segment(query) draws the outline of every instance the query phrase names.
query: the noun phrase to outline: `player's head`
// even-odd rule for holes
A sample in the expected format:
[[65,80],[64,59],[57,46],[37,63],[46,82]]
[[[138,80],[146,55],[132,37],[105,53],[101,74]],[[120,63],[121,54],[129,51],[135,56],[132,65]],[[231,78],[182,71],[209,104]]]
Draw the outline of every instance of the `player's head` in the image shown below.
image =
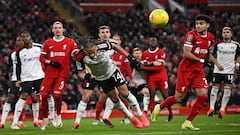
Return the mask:
[[210,27],[211,21],[210,17],[206,15],[200,14],[201,15],[197,15],[194,20],[195,20],[195,27],[197,31],[200,35],[205,35],[209,27]]
[[134,58],[136,58],[137,61],[141,61],[142,53],[142,49],[141,49],[137,47],[135,49],[134,47],[132,54]]
[[154,49],[158,46],[158,42],[156,37],[150,37],[149,40],[149,47],[153,49]]
[[109,40],[111,36],[110,27],[106,25],[102,25],[104,26],[100,26],[98,29],[98,35],[101,41],[105,41]]
[[64,28],[63,27],[63,23],[59,21],[55,21],[52,26],[52,32],[53,32],[55,37],[59,37],[63,36]]
[[97,51],[97,47],[95,43],[90,41],[91,42],[87,42],[83,44],[83,49],[86,55],[90,57],[91,59],[95,58]]
[[30,33],[27,31],[23,31],[21,34],[21,36],[24,46],[27,47],[31,45],[32,41],[32,39]]
[[16,47],[18,47],[22,45],[24,45],[23,39],[22,36],[17,36],[15,44],[16,44]]
[[117,45],[121,46],[122,41],[120,35],[118,34],[114,34],[112,38],[117,41]]
[[232,27],[224,27],[222,30],[222,36],[223,40],[231,40],[233,33],[232,29],[230,28]]

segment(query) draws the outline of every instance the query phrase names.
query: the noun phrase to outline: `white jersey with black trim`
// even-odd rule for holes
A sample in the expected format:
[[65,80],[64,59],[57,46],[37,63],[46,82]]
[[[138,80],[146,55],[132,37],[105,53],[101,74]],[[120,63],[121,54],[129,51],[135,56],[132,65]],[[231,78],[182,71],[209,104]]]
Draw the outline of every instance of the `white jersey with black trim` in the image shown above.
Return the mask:
[[21,49],[18,53],[21,67],[20,80],[21,82],[32,81],[44,78],[44,72],[43,72],[41,63],[39,59],[41,51],[41,44],[35,43],[34,42],[31,48],[25,48]]
[[[139,69],[133,68],[132,73],[133,77],[137,83],[138,85],[147,84],[146,79],[146,71],[142,69]],[[133,85],[131,82],[130,80],[130,86],[133,87],[134,87],[134,83]]]
[[16,51],[15,51],[11,53],[10,58],[12,62],[12,70],[11,81],[17,81],[16,70],[17,59],[16,56]]
[[219,70],[216,65],[214,65],[214,69],[213,73],[228,74],[234,74],[235,68],[235,63],[237,55],[239,55],[239,43],[234,41],[232,41],[229,43],[221,42],[212,47],[214,47],[214,51],[210,52],[216,54],[216,58],[219,64],[221,64],[223,66],[224,70]]
[[85,56],[83,59],[84,63],[90,68],[92,73],[95,77],[95,79],[100,81],[108,79],[111,77],[117,68],[113,61],[106,52],[106,50],[100,50],[102,49],[98,50],[96,55],[92,60],[89,56]]

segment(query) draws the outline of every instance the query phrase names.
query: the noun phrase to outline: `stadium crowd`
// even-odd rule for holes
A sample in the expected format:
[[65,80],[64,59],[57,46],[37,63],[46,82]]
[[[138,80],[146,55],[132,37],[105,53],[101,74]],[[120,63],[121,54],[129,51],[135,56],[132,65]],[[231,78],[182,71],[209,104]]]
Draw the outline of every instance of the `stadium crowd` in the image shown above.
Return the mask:
[[[97,33],[97,28],[102,25],[110,25],[113,33],[118,33],[122,36],[124,48],[130,51],[135,47],[139,47],[143,49],[148,48],[148,38],[154,36],[158,38],[159,45],[167,53],[166,63],[167,71],[168,69],[170,95],[173,95],[176,79],[177,68],[181,57],[183,40],[185,32],[186,32],[193,28],[192,18],[199,12],[192,12],[185,16],[177,10],[172,12],[169,7],[167,10],[170,16],[170,22],[166,27],[160,28],[155,28],[150,25],[148,21],[148,17],[149,11],[146,9],[137,8],[136,10],[124,11],[119,11],[119,10],[108,12],[109,11],[85,12],[82,22],[88,29],[92,36],[96,38],[98,37]],[[35,42],[43,43],[42,42],[51,36],[51,32],[48,28],[54,20],[60,20],[64,22],[64,26],[66,29],[66,33],[70,33],[74,30],[76,30],[76,26],[73,24],[65,21],[50,5],[50,1],[32,0],[27,0],[19,1],[15,0],[9,1],[5,0],[1,0],[0,7],[0,32],[1,30],[0,37],[1,40],[0,45],[0,110],[2,110],[2,106],[4,102],[7,87],[8,87],[6,79],[4,77],[5,70],[5,65],[7,61],[7,55],[10,50],[14,48],[15,39],[21,30],[26,29],[30,30],[31,35]],[[240,41],[240,26],[238,25],[240,22],[240,12],[224,12],[226,11],[216,12],[212,11],[206,7],[204,7],[206,12],[203,13],[210,15],[215,20],[214,24],[215,28],[212,29],[217,39],[221,39],[221,30],[223,26],[231,26],[234,32],[233,40]],[[69,77],[66,91],[63,95],[64,102],[68,105],[68,109],[76,109],[77,105],[81,98],[80,91],[82,90],[81,83],[78,79],[73,61],[71,67],[73,69]],[[234,105],[232,104],[240,105],[240,85],[237,73],[235,81],[235,86],[233,90],[229,104]],[[98,92],[95,91],[88,108],[93,109],[97,100]],[[200,11],[198,7],[194,7],[196,11]],[[183,105],[187,102],[186,100]]]

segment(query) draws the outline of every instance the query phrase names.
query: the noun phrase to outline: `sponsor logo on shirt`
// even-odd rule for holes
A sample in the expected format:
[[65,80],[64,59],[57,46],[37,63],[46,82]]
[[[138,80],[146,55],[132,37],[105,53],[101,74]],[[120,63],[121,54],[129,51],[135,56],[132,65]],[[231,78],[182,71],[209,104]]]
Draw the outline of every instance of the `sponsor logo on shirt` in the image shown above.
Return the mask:
[[50,57],[63,56],[65,56],[65,52],[50,52]]

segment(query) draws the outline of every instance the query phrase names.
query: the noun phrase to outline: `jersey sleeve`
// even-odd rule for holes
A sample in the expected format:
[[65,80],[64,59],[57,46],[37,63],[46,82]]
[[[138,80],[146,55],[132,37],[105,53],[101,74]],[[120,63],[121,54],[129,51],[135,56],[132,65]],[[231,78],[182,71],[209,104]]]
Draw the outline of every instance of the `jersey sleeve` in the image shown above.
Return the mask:
[[195,38],[193,37],[195,37],[193,32],[189,32],[185,35],[184,42],[184,46],[193,47],[195,40]]

